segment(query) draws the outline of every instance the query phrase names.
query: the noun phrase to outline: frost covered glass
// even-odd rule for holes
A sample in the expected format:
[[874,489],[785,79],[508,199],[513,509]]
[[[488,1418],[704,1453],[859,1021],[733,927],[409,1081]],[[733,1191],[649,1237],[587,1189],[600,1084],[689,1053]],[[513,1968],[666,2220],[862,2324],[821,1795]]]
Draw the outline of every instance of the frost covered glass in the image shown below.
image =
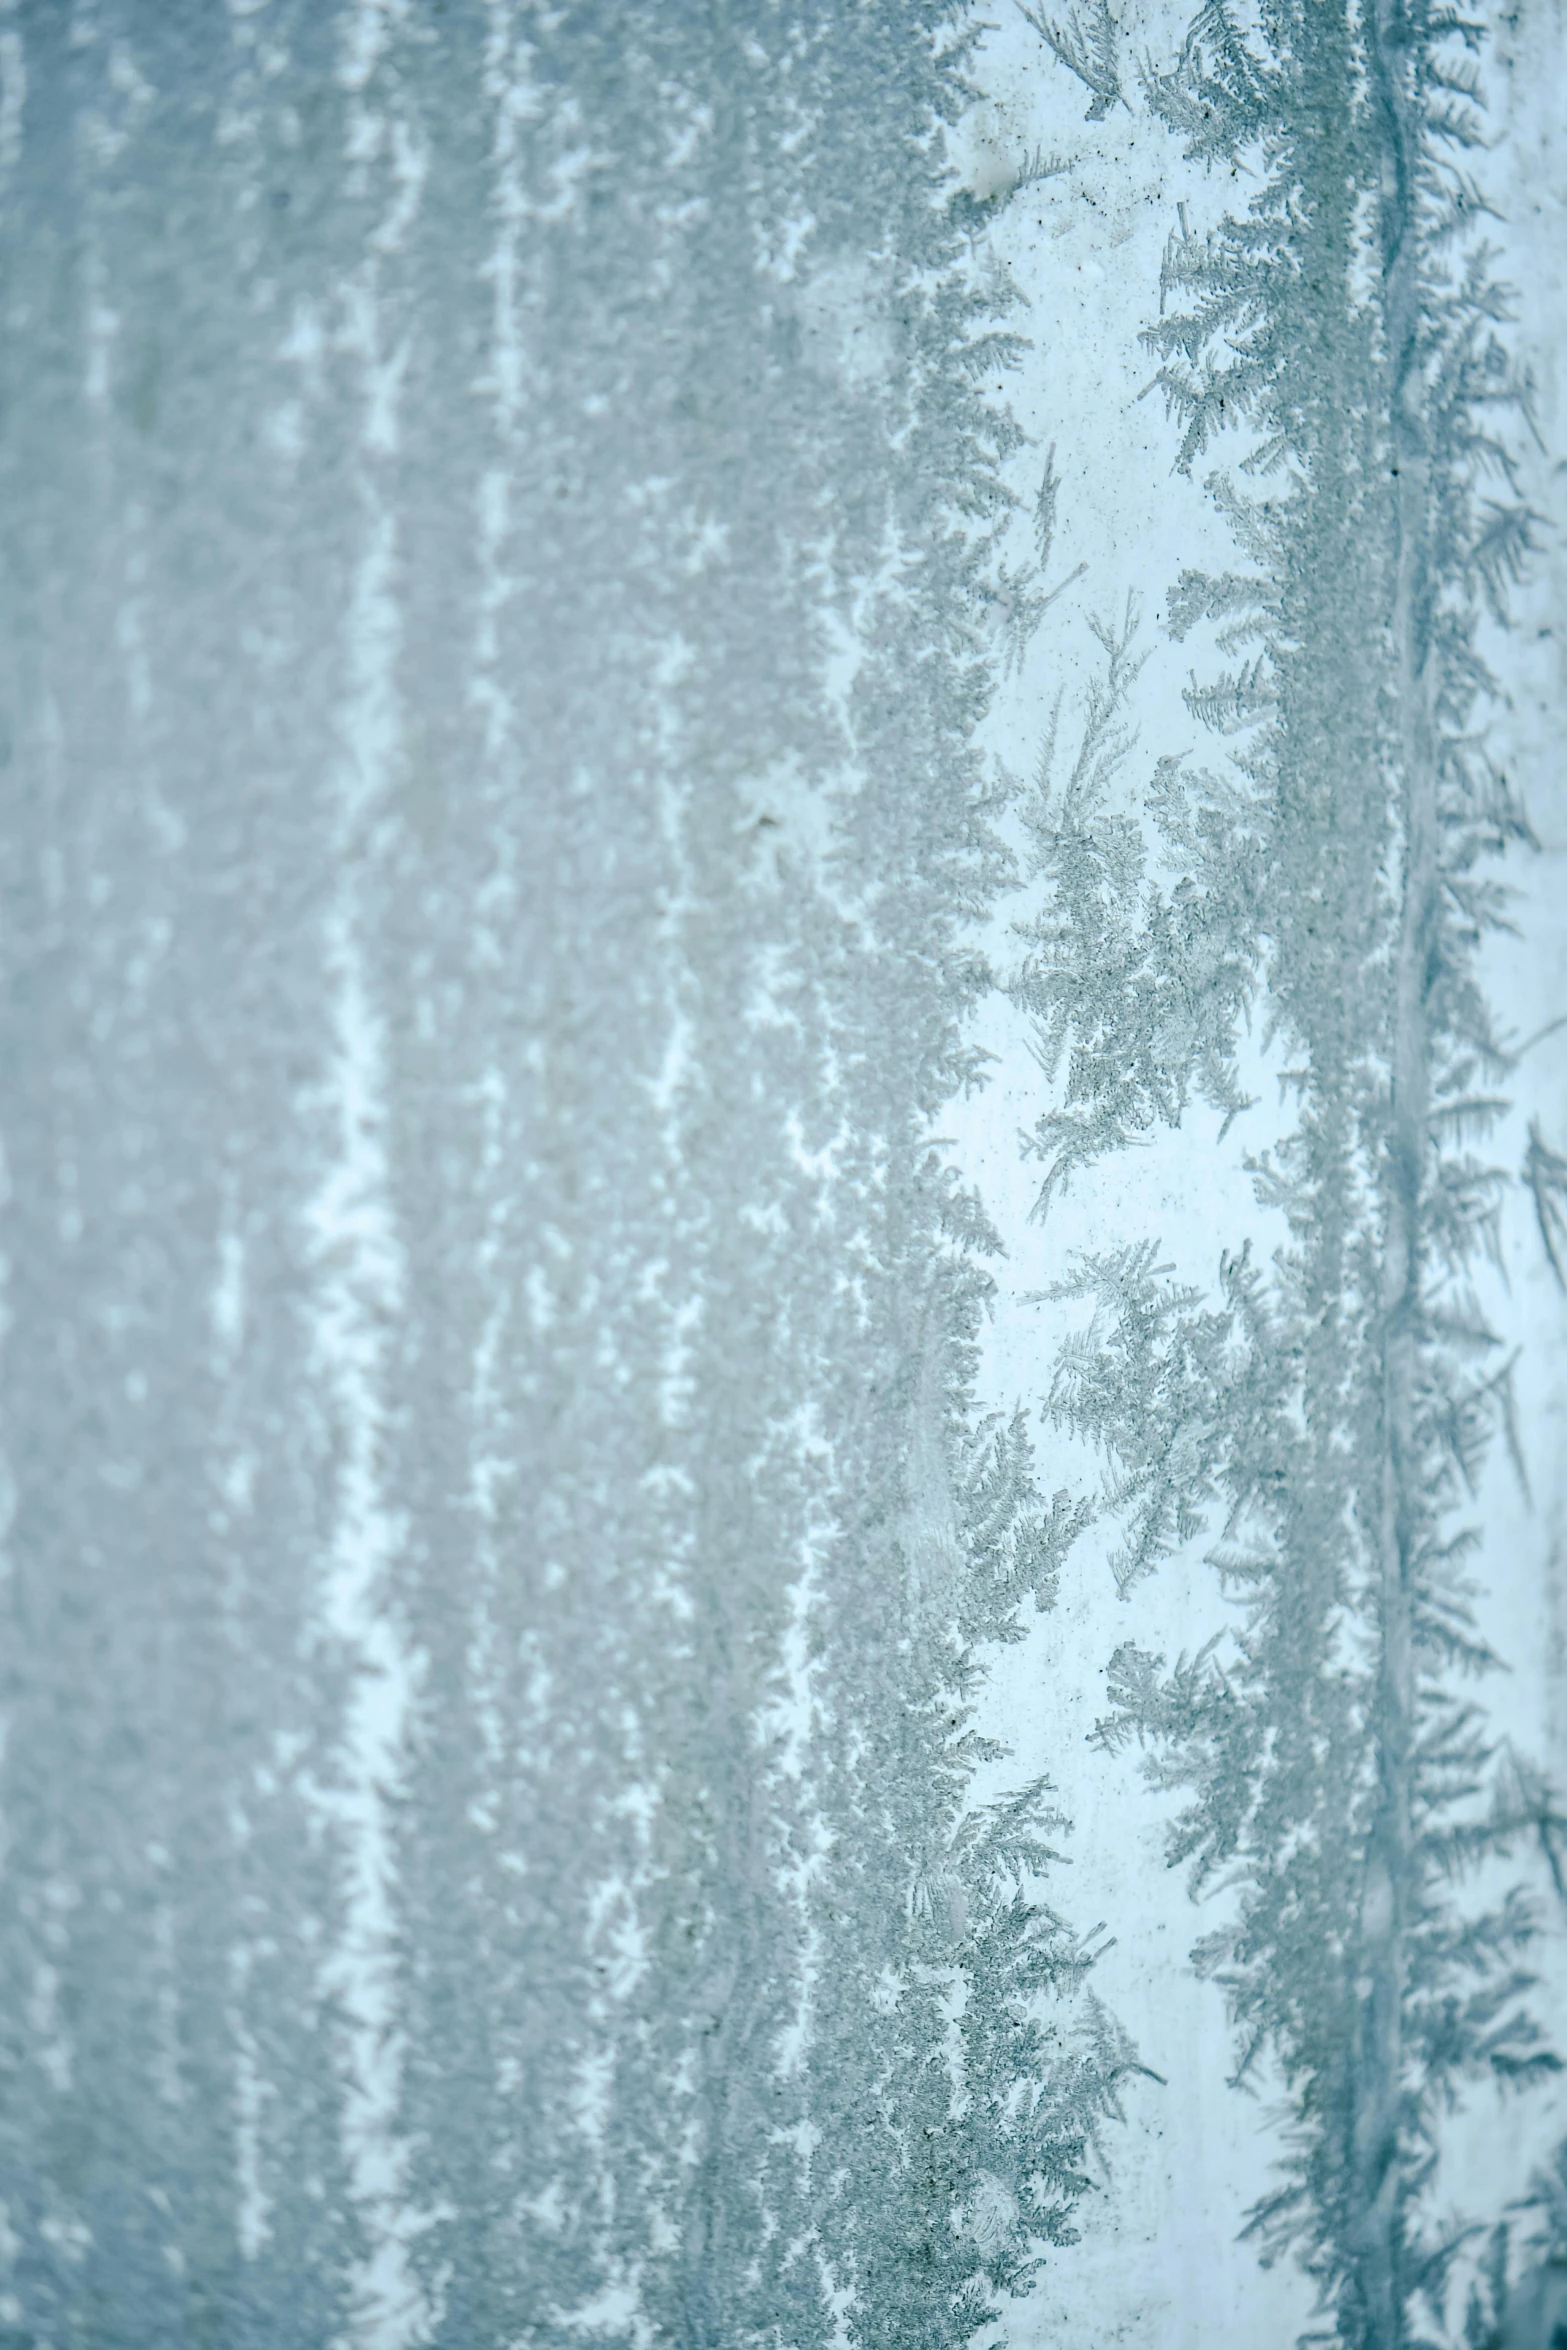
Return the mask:
[[1556,0],[997,0],[159,0],[0,0],[0,2350],[1112,2350],[1562,2350],[1567,2287],[1567,800],[1563,779],[1567,23]]

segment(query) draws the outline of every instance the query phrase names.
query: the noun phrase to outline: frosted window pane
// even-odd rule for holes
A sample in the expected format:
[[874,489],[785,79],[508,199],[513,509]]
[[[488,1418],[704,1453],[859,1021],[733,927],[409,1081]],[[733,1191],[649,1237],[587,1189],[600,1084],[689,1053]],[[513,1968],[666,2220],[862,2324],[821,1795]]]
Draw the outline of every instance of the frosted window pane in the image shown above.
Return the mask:
[[0,2350],[916,2350],[1146,2342],[1167,2350],[1548,2350],[1567,2326],[1567,2102],[1552,2041],[1567,1976],[1567,834],[1561,785],[1564,172],[1559,9],[1449,13],[1418,0],[1010,0],[992,16],[918,0],[0,0],[0,1141]]

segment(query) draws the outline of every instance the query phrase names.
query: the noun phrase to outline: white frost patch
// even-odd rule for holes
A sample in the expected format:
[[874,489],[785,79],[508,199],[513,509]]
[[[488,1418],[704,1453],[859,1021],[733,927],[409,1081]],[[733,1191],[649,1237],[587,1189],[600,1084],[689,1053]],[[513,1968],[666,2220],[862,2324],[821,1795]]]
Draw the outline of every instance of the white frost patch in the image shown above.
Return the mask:
[[59,1971],[46,1960],[37,1964],[27,2007],[27,2021],[34,2038],[31,2056],[43,2071],[56,2095],[64,2095],[70,2089],[75,2062],[72,2041],[59,2013],[58,1996],[60,1981]]
[[221,1232],[218,1248],[218,1272],[211,1299],[210,1310],[214,1337],[221,1358],[226,1359],[238,1351],[243,1339],[246,1316],[246,1281],[244,1240],[237,1230],[230,1227]]
[[652,2329],[639,2309],[637,2288],[633,2282],[622,2280],[607,2285],[597,2294],[571,2311],[553,2313],[557,2324],[584,2333],[627,2336],[639,2350],[653,2341]]
[[[386,1037],[368,960],[361,869],[367,829],[388,796],[403,736],[395,672],[402,627],[396,591],[398,537],[392,489],[380,465],[398,447],[397,410],[408,346],[389,346],[384,260],[402,244],[417,209],[426,164],[404,118],[376,111],[364,95],[404,8],[363,0],[350,16],[338,77],[351,93],[346,159],[351,166],[385,158],[386,202],[360,268],[337,288],[342,348],[359,362],[361,417],[356,487],[363,534],[344,627],[335,860],[341,878],[327,926],[335,1150],[308,1219],[317,1271],[312,1353],[339,1447],[336,1506],[327,1577],[327,1614],[360,1663],[348,1727],[348,1786],[333,1801],[354,1845],[344,1943],[331,1962],[355,2018],[353,2074],[346,2130],[356,2196],[372,2221],[372,2246],[359,2279],[365,2339],[392,2350],[415,2336],[424,2318],[406,2261],[401,2152],[394,2135],[401,2050],[390,1997],[391,1836],[382,1790],[393,1781],[411,1668],[393,1633],[384,1584],[403,1532],[381,1486],[387,1342],[402,1303],[405,1266],[391,1203],[386,1135]],[[320,356],[320,322],[299,314],[286,353],[310,373]]]
[[667,1117],[672,1111],[684,1083],[693,1065],[692,1044],[694,1031],[689,1015],[678,1003],[673,1010],[662,1065],[657,1077],[646,1082],[653,1104],[661,1117]]
[[[11,175],[20,157],[23,119],[28,85],[22,34],[10,28],[0,32],[0,186]],[[13,13],[9,6],[4,13]]]
[[235,2085],[234,2108],[235,2162],[238,2204],[237,2232],[242,2256],[247,2260],[256,2258],[270,2235],[269,2204],[262,2185],[259,2156],[261,2119],[266,2092],[255,2039],[245,2020],[245,1997],[252,1953],[242,1945],[230,1954],[232,2005],[229,2023],[235,2047]]
[[582,2135],[595,2145],[602,2144],[610,2110],[610,2095],[614,2069],[613,2049],[601,2048],[584,2056],[579,2063],[570,2101],[572,2115]]

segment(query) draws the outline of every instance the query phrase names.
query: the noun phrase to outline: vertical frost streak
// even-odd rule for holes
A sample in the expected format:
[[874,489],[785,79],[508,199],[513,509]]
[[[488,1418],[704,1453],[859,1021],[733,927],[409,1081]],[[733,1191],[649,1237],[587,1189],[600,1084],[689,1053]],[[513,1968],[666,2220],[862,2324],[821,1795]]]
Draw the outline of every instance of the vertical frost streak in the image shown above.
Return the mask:
[[394,2131],[398,2086],[398,2038],[388,1996],[391,1862],[384,1801],[395,1779],[409,1665],[389,1605],[388,1577],[401,1532],[384,1493],[386,1367],[402,1296],[403,1264],[388,1188],[384,1017],[375,997],[366,942],[377,841],[403,732],[396,675],[401,638],[397,584],[398,522],[385,471],[399,447],[398,393],[407,348],[388,344],[395,316],[383,282],[418,210],[423,162],[404,114],[376,104],[373,83],[398,12],[383,0],[360,0],[346,22],[339,79],[349,95],[345,157],[350,183],[374,180],[383,200],[360,265],[340,284],[341,346],[354,364],[360,421],[353,486],[361,541],[343,633],[334,851],[340,877],[326,923],[335,1162],[309,1214],[318,1264],[314,1340],[332,1428],[333,1504],[327,1607],[332,1626],[350,1646],[357,1678],[347,1731],[350,1779],[335,1801],[352,1835],[352,1885],[338,1970],[355,2018],[352,2096],[348,2117],[355,2191],[374,2219],[373,2248],[362,2285],[369,2337],[380,2347],[410,2338],[417,2312],[397,2233],[400,2176]]

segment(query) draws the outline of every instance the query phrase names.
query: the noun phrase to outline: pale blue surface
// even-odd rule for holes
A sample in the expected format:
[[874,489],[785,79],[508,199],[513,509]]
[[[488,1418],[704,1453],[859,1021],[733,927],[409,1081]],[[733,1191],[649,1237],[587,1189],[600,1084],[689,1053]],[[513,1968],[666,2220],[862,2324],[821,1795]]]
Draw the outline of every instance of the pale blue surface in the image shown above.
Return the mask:
[[[1174,5],[969,13],[934,0],[0,0],[0,1257],[0,1726],[0,2350],[485,2350],[604,2341],[650,2350],[932,2350],[972,2342],[1245,2350],[1302,2332],[1346,2350],[1546,2350],[1554,2310],[1531,2265],[1567,2206],[1516,2208],[1567,2133],[1556,2075],[1502,2094],[1486,2068],[1534,2061],[1567,1981],[1549,1853],[1567,1854],[1567,1302],[1548,1257],[1567,1174],[1567,1029],[1458,1081],[1461,1030],[1515,1047],[1565,1011],[1560,325],[1567,232],[1558,0],[1500,16],[1478,58],[1490,108],[1449,244],[1398,186],[1374,68],[1455,70],[1396,105],[1466,119],[1466,49],[1398,10]],[[1238,308],[1194,369],[1266,340],[1274,371],[1185,471],[1155,347],[1287,150],[1302,160],[1267,296],[1226,247]],[[1507,850],[1514,928],[1466,943],[1461,791],[1428,823],[1408,675],[1432,592],[1450,738],[1483,738],[1535,828]],[[1432,1547],[1473,1522],[1473,1626],[1508,1668],[1473,1678],[1433,1647],[1411,1709],[1472,1699],[1476,1755],[1448,1788],[1403,1763],[1378,1607],[1427,1623]],[[1441,408],[1442,261],[1491,239],[1517,312],[1457,403]],[[1497,1106],[1428,1125],[1413,1193],[1419,1277],[1397,1288],[1399,1104],[1446,1081]],[[1144,1784],[1155,1756],[1196,1758],[1217,1862],[1197,1909],[1168,1843],[1185,1798]],[[1219,1658],[1232,1681],[1144,1699],[1138,1737],[1094,1733],[1140,1685],[1125,1652]],[[1286,618],[1235,648],[1182,575],[1243,571]],[[1239,2233],[1291,2145],[1307,2147],[1302,2198],[1271,2269]],[[1240,1656],[1220,1555],[1313,1629]],[[1258,2037],[1247,2096],[1222,1990],[1188,1954],[1250,1914],[1252,1942],[1219,1958]],[[1213,679],[1250,663],[1278,708],[1217,729]],[[1421,961],[1404,849],[1422,838],[1444,932]],[[1548,518],[1501,624],[1507,510]],[[1292,1227],[1253,1174],[1311,1134]],[[1377,2119],[1404,2093],[1387,2216],[1371,2224]],[[1416,390],[1381,331],[1418,279]],[[1517,455],[1468,484],[1464,433],[1487,417]],[[1451,1887],[1439,1866],[1488,1818],[1508,1832]],[[1387,1823],[1411,1789],[1433,1840],[1403,1848]],[[1452,681],[1474,649],[1498,687],[1471,708]],[[1365,2021],[1396,1979],[1397,2063]],[[1530,371],[1536,426],[1486,400]],[[1283,420],[1276,470],[1236,470]]]

